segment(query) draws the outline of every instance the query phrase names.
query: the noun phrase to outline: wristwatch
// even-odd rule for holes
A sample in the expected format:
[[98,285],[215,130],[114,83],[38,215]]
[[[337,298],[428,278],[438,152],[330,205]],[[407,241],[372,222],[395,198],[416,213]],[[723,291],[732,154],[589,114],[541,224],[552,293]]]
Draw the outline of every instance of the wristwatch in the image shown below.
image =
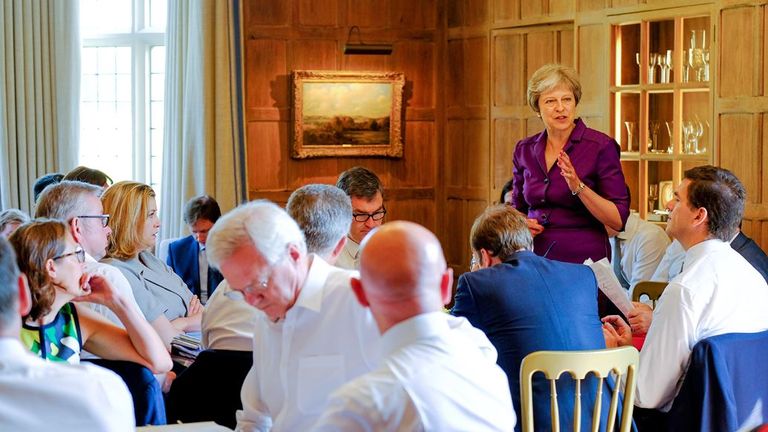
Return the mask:
[[580,182],[577,188],[573,191],[572,190],[572,195],[575,196],[579,195],[586,187],[586,185],[582,182]]

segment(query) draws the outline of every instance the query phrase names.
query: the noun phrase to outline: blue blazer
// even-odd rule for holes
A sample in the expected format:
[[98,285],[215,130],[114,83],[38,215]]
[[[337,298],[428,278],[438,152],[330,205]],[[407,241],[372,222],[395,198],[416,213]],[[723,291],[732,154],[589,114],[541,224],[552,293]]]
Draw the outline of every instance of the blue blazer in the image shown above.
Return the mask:
[[[504,263],[460,276],[452,314],[466,317],[472,325],[483,331],[498,351],[498,364],[506,373],[515,410],[520,419],[520,395],[519,382],[521,361],[527,354],[542,350],[589,350],[606,348],[597,309],[597,284],[594,274],[587,266],[556,261],[538,256],[528,250],[516,253]],[[536,430],[551,430],[549,384],[538,375],[534,380],[534,424]],[[561,428],[570,428],[573,423],[573,408],[574,388],[572,379],[558,380],[558,395]],[[582,430],[590,430],[592,408],[595,399],[596,381],[586,379],[582,384]],[[602,405],[604,415],[609,405],[611,390],[606,386]],[[522,422],[517,422],[516,431],[520,430]]]
[[[170,243],[167,260],[167,264],[172,268],[175,273],[181,277],[192,293],[200,296],[199,258],[198,260],[199,250],[198,242],[191,235]],[[217,286],[224,279],[219,271],[209,266],[208,273],[208,297],[210,297]]]
[[752,239],[748,237],[741,231],[731,243],[731,247],[744,257],[764,278],[768,283],[768,257],[763,251]]

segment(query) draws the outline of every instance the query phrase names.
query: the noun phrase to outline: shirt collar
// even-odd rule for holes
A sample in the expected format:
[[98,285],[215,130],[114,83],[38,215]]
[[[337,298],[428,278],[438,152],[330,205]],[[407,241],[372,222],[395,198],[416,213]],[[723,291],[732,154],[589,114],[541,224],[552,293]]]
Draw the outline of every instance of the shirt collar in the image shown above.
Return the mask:
[[447,315],[443,312],[439,311],[428,313],[420,314],[399,323],[387,330],[382,337],[381,346],[381,351],[383,356],[387,356],[402,348],[419,340],[428,338],[437,334],[449,331],[449,326],[447,322]]
[[324,293],[324,287],[329,274],[333,267],[316,254],[310,254],[308,258],[309,262],[309,267],[307,275],[296,302],[293,307],[299,307],[317,312],[321,310]]
[[693,261],[698,259],[711,253],[726,249],[731,249],[730,244],[719,239],[708,239],[697,244],[691,247],[686,251],[685,260],[686,266]]
[[348,235],[347,237],[347,241],[346,246],[344,249],[353,259],[357,259],[359,254],[360,245],[350,237]]

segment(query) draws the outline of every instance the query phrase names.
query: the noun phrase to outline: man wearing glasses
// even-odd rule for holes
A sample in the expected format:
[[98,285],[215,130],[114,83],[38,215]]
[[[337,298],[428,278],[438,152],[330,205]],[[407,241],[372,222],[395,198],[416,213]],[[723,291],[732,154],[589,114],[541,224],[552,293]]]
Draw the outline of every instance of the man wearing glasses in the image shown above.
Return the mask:
[[380,336],[370,312],[357,303],[349,282],[356,273],[331,266],[316,254],[308,254],[304,236],[298,225],[285,211],[269,201],[260,200],[244,204],[220,218],[208,234],[207,246],[209,263],[220,269],[231,292],[226,296],[235,295],[260,311],[253,326],[253,365],[243,383],[241,394],[243,409],[237,413],[237,431],[271,430],[282,431],[303,431],[308,429],[323,410],[328,395],[349,380],[368,372],[375,366]]
[[352,222],[349,229],[348,240],[336,263],[337,267],[349,269],[359,269],[359,252],[360,244],[370,231],[381,225],[387,212],[384,206],[383,189],[380,181],[376,174],[366,168],[357,166],[349,169],[340,174],[336,186],[341,189],[350,197],[353,211]]
[[[35,218],[44,218],[57,219],[66,222],[74,239],[81,246],[85,253],[86,271],[92,274],[98,274],[107,279],[109,283],[127,299],[135,304],[135,298],[129,283],[123,274],[116,268],[110,265],[97,262],[106,255],[111,230],[108,225],[109,215],[103,214],[103,208],[100,197],[103,189],[97,186],[82,182],[65,180],[47,187],[39,197],[36,208]],[[108,308],[98,304],[88,304],[91,308],[118,326],[123,327],[122,321]]]

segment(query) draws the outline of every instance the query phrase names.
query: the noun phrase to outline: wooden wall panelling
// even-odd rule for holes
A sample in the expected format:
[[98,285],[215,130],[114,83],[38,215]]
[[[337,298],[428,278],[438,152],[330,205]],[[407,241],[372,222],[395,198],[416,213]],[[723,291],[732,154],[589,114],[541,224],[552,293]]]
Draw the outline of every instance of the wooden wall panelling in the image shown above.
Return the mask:
[[609,96],[608,91],[609,75],[609,59],[606,51],[609,46],[610,34],[610,24],[602,23],[576,23],[576,30],[577,45],[576,66],[581,81],[582,91],[582,96],[579,106],[579,114],[591,128],[610,133],[609,116]]
[[746,6],[722,10],[720,14],[720,29],[719,34],[721,47],[718,72],[719,96],[724,97],[755,96],[760,95],[760,62],[764,36],[763,32],[762,7]]
[[547,0],[523,0],[520,4],[520,16],[521,20],[525,20],[537,18],[546,15],[546,6]]
[[761,134],[760,116],[748,113],[729,113],[720,115],[720,137],[727,137],[727,145],[723,145],[719,156],[720,166],[729,169],[737,175],[744,185],[749,203],[757,203],[761,202],[761,150],[762,144],[758,139]]
[[575,9],[575,4],[574,0],[549,0],[549,8],[548,6],[549,15],[555,17],[566,17],[572,20]]
[[[442,96],[437,94],[444,86],[440,63],[444,56],[445,0],[426,0],[415,3],[402,0],[379,1],[357,0],[247,0],[243,2],[244,20],[244,93],[249,197],[262,197],[283,204],[294,189],[310,182],[334,183],[340,171],[355,165],[365,165],[378,173],[384,183],[390,220],[399,219],[413,220],[436,232],[439,223],[436,216],[443,206],[436,201],[442,187],[438,180],[438,147],[442,138]],[[407,81],[404,102],[404,157],[399,159],[371,158],[323,158],[296,160],[289,157],[292,140],[290,72],[295,69],[328,70],[404,71]],[[351,25],[361,26],[362,40],[367,43],[392,42],[395,48],[391,56],[344,56],[341,52]]]
[[521,8],[520,2],[526,0],[493,0],[493,22],[500,22],[520,20]]
[[599,11],[607,7],[608,0],[577,0],[577,10],[580,12]]
[[487,24],[489,16],[489,0],[468,0],[459,2],[465,5],[464,13],[465,19],[464,25],[468,27],[480,26],[484,26]]

